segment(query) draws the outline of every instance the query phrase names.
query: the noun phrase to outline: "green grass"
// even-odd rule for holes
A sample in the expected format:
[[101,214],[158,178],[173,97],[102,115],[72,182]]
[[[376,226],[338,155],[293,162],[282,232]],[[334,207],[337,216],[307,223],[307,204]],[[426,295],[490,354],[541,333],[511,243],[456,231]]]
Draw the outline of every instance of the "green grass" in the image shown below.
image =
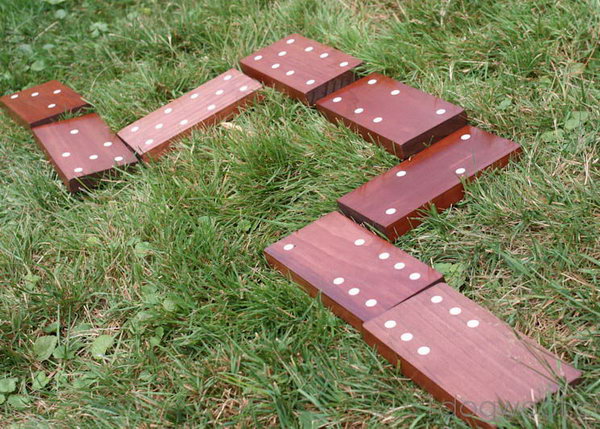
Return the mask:
[[[29,134],[4,115],[0,117],[0,377],[17,379],[12,393],[0,407],[0,427],[194,427],[199,426],[364,427],[467,427],[368,348],[356,332],[265,264],[263,248],[335,208],[335,199],[398,162],[393,157],[345,129],[328,123],[319,113],[272,90],[265,90],[265,101],[234,119],[232,129],[219,126],[183,139],[179,149],[157,164],[142,166],[86,196],[69,196]],[[117,1],[8,0],[0,2],[0,95],[56,78],[83,93],[115,131],[235,64],[239,58],[292,32],[299,32],[366,60],[362,72],[379,71],[465,107],[476,125],[521,143],[525,151],[519,162],[469,185],[467,198],[451,210],[430,216],[420,227],[399,239],[397,245],[425,262],[454,268],[453,286],[585,372],[582,384],[552,397],[511,421],[514,427],[593,427],[600,420],[599,348],[600,214],[598,40],[600,4],[597,0],[363,1],[359,0]],[[92,358],[90,347],[102,334],[115,337],[104,358]],[[40,340],[51,335],[58,339],[59,352],[45,360]]]

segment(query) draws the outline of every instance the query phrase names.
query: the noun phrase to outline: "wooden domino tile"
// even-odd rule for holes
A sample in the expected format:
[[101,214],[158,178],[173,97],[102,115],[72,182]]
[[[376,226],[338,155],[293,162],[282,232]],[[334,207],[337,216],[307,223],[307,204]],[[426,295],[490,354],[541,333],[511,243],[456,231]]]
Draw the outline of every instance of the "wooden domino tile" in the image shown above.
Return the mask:
[[491,134],[472,126],[466,126],[388,171],[338,199],[338,206],[342,212],[360,222],[372,225],[393,240],[419,224],[423,215],[422,210],[434,203],[437,210],[442,210],[462,199],[464,192],[463,181],[474,178],[487,168],[505,166],[511,156],[518,154],[522,150],[518,144]]
[[129,125],[118,132],[118,136],[145,161],[157,158],[168,150],[173,141],[190,133],[193,129],[203,126],[208,126],[229,118],[251,103],[258,95],[257,91],[262,87],[260,83],[235,69],[231,69],[155,111]]
[[93,185],[98,179],[112,171],[117,167],[126,167],[138,161],[135,155],[110,129],[106,123],[96,114],[88,114],[88,115],[35,127],[32,131],[38,144],[56,169],[69,191],[74,192]]
[[82,97],[69,87],[55,80],[9,95],[0,97],[0,103],[15,120],[26,127],[32,127],[51,122],[55,120],[62,114],[68,112],[74,112],[90,105],[82,99]]
[[414,154],[465,125],[467,121],[466,115],[463,109],[450,103],[378,73],[373,73],[333,93],[317,102],[317,107],[331,122],[341,122],[367,139],[383,146],[386,150],[402,159]]
[[360,65],[362,61],[342,52],[297,34],[292,34],[244,58],[240,62],[242,69],[245,73],[282,92],[309,105],[313,104],[317,100],[355,80],[353,69]]
[[358,329],[360,329],[363,323],[442,279],[441,274],[338,213],[334,212],[328,214],[309,225],[272,245],[265,250],[266,258],[271,265],[304,287],[311,296],[321,295],[322,302],[332,309],[334,313]]
[[382,355],[393,364],[400,363],[402,372],[455,412],[460,417],[476,426],[491,427],[494,421],[507,413],[533,404],[559,388],[558,379],[572,383],[582,375],[579,371],[561,361],[532,340],[514,330],[488,311],[444,283],[438,283],[369,321],[364,326],[363,334],[368,344],[375,346]]

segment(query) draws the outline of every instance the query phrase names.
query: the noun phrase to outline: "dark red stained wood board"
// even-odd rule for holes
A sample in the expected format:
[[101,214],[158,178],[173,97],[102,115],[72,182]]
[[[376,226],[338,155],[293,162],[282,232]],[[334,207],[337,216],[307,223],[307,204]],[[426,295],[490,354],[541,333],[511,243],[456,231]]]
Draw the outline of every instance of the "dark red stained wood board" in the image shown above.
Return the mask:
[[64,113],[77,111],[89,105],[79,94],[67,86],[55,80],[9,95],[0,97],[0,103],[17,122],[27,127],[31,127],[51,122]]
[[125,167],[137,162],[135,155],[110,129],[106,123],[96,114],[89,114],[84,116],[34,127],[32,131],[40,147],[54,166],[70,192],[75,192],[85,187],[90,187],[101,177],[111,172],[115,171],[115,167]]
[[338,206],[342,212],[360,222],[372,225],[393,240],[419,224],[423,215],[422,211],[434,203],[437,210],[444,210],[464,197],[463,181],[472,179],[488,167],[501,167],[507,164],[510,157],[520,153],[521,148],[518,144],[471,126],[466,126],[402,163],[338,199]]
[[334,313],[358,329],[360,329],[363,323],[442,279],[441,274],[335,211],[326,215],[313,223],[268,247],[265,251],[266,258],[271,265],[304,287],[312,297],[320,293],[323,303],[332,309]]
[[421,150],[465,125],[467,121],[466,115],[463,109],[450,103],[378,73],[373,73],[333,93],[317,102],[317,108],[332,122],[341,122],[368,140],[381,145],[389,152],[403,159]]
[[533,404],[558,389],[557,377],[571,383],[582,375],[578,370],[564,363],[532,340],[517,332],[488,311],[444,283],[439,283],[425,290],[364,324],[363,334],[368,344],[375,346],[382,355],[393,364],[400,363],[402,372],[455,412],[460,417],[477,426],[490,427],[493,421],[508,412]]
[[335,49],[304,37],[298,34],[292,34],[244,58],[240,62],[242,69],[245,73],[282,92],[309,105],[314,104],[316,100],[354,81],[355,77],[352,70],[363,62],[362,61]]
[[156,159],[170,148],[172,142],[190,133],[193,129],[204,126],[208,126],[229,118],[254,101],[258,96],[257,92],[263,85],[233,68],[155,111],[129,125],[118,132],[118,136],[145,161]]

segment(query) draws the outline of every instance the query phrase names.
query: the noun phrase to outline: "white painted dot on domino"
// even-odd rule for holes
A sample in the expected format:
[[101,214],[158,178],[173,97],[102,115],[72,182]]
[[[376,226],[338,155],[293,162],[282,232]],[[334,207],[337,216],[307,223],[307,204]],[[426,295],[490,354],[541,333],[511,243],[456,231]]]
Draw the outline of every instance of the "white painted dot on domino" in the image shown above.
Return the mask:
[[349,295],[354,296],[358,294],[359,294],[360,290],[359,288],[351,288],[348,292]]
[[295,39],[293,38],[289,39],[285,42],[288,44],[293,44],[295,41]]
[[410,279],[413,280],[417,280],[421,278],[421,274],[414,272],[416,273],[411,273],[409,276]]
[[278,53],[278,57],[279,56],[281,57],[286,55],[287,53],[287,51],[281,51]]
[[155,129],[157,129],[157,130],[162,128],[164,125],[163,123],[160,123],[155,125]]
[[97,154],[93,154],[89,156],[90,161],[91,160],[95,160],[98,159],[98,155]]
[[233,76],[230,74],[229,74],[225,76],[224,79],[226,81],[230,80]]
[[391,215],[395,214],[397,210],[394,208],[388,208],[385,212],[385,214],[390,215]]
[[428,355],[430,352],[430,348],[426,346],[423,346],[418,348],[417,353],[420,355]]
[[344,61],[339,64],[340,67],[344,67],[348,66],[349,63],[346,61]]
[[390,256],[391,255],[387,252],[383,252],[379,254],[378,257],[381,260],[387,260]]
[[52,103],[47,106],[50,110],[51,109],[56,107],[56,104],[54,103]]
[[461,168],[463,167],[456,169],[455,172],[457,175],[461,175],[465,173],[466,172],[465,168]]
[[248,90],[248,86],[246,85],[241,86],[239,89],[242,93],[243,92]]
[[53,95],[54,94],[56,95],[61,93],[62,91],[61,89],[57,89],[53,91]]
[[407,172],[403,170],[399,170],[401,171],[396,172],[396,176],[398,177],[402,177],[406,175],[407,173]]
[[373,299],[370,299],[365,302],[365,306],[370,307],[375,307],[373,306],[377,305],[377,300]]
[[280,64],[278,63],[276,63],[271,66],[272,69],[276,69],[280,67]]
[[365,240],[361,238],[362,239],[358,239],[354,241],[354,244],[357,246],[361,246],[365,244]]
[[119,162],[123,161],[124,158],[122,156],[118,156],[114,158],[114,161]]
[[330,55],[327,53],[323,53],[320,55],[320,59],[321,58],[323,59],[328,57]]
[[404,269],[406,265],[402,262],[399,262],[394,265],[394,269],[399,270],[400,270]]
[[336,97],[331,100],[335,103],[339,103],[338,102],[342,101],[342,97]]
[[306,85],[311,85],[315,83],[315,80],[313,79],[309,79],[311,80],[306,81]]
[[309,46],[305,48],[304,51],[306,52],[310,52],[314,50],[314,47],[313,46]]
[[71,131],[70,129],[70,134],[73,135],[75,135],[79,133],[79,130],[77,129],[72,129]]
[[148,139],[145,141],[145,145],[150,145],[155,141],[152,139]]
[[81,173],[83,170],[83,168],[79,167],[78,167],[74,169],[74,172],[77,173]]
[[189,121],[186,119],[184,119],[180,121],[179,124],[183,126],[184,125],[186,125]]
[[377,79],[371,79],[369,80],[368,80],[367,84],[372,85],[376,83],[377,83]]
[[438,115],[442,115],[446,113],[446,109],[439,109],[434,112]]
[[31,97],[37,97],[39,94],[39,92],[33,92],[31,95]]
[[355,115],[356,114],[359,114],[363,112],[364,112],[364,108],[358,108],[354,110]]
[[393,96],[398,95],[400,92],[400,90],[396,89],[394,90],[393,90],[389,93]]
[[195,93],[190,96],[191,99],[195,99],[199,97],[199,94],[197,93]]
[[473,320],[475,319],[471,320],[470,319],[467,323],[467,326],[470,328],[475,328],[479,326],[480,322],[477,320]]
[[170,108],[166,108],[164,111],[164,114],[170,114],[173,110],[173,109],[169,107]]
[[397,325],[396,321],[392,320],[389,320],[384,323],[384,327],[388,329],[391,329],[397,326]]
[[284,245],[283,249],[286,251],[290,251],[290,250],[294,249],[295,245],[290,243],[289,243],[285,245]]
[[14,94],[9,98],[14,99],[15,99],[19,97],[19,94]]
[[131,132],[137,132],[139,130],[139,126],[135,126],[131,128]]
[[458,315],[463,311],[458,307],[452,307],[449,311],[450,314],[453,315]]
[[464,134],[460,136],[461,140],[465,141],[470,139],[471,137],[471,135],[467,133],[468,134]]
[[215,94],[216,95],[220,96],[221,95],[225,92],[224,91],[223,89],[220,89],[216,91]]
[[212,104],[208,106],[207,109],[207,110],[211,111],[215,109],[216,107],[216,105],[214,104]]
[[345,279],[342,277],[338,277],[333,280],[333,284],[338,285],[340,285],[344,283]]
[[379,123],[381,122],[383,118],[381,117],[375,117],[373,120],[374,123]]
[[440,303],[443,301],[443,297],[438,295],[436,295],[431,298],[431,302],[435,304]]
[[264,57],[261,55],[256,55],[254,58],[255,61],[258,61],[262,59]]
[[69,152],[63,152],[62,155],[62,157],[66,157],[64,158],[71,156],[71,153]]
[[105,147],[109,147],[112,146],[113,143],[111,141],[107,141],[103,143],[104,148]]
[[403,333],[400,337],[401,340],[405,342],[411,341],[413,338],[413,334],[409,332],[405,332],[407,333]]
[[294,70],[290,70],[286,72],[286,75],[289,76],[293,75],[295,72]]

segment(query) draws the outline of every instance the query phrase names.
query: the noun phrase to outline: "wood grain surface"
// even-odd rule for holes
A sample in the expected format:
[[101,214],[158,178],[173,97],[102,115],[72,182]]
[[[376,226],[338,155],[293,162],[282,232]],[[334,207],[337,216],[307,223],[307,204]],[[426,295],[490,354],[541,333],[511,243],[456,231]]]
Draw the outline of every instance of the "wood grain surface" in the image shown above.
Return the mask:
[[464,194],[464,181],[473,179],[487,168],[506,166],[510,157],[520,153],[521,149],[518,144],[471,126],[466,126],[402,163],[338,199],[338,205],[341,211],[361,223],[368,223],[386,235],[389,239],[394,239],[418,225],[425,209],[433,203],[439,212],[462,199]]
[[442,275],[430,267],[353,222],[339,213],[335,212],[328,214],[298,231],[268,247],[265,252],[268,262],[277,269],[304,287],[312,297],[321,294],[322,301],[337,315],[359,330],[363,323],[442,279]]
[[292,34],[244,58],[240,62],[242,69],[245,73],[282,92],[309,105],[314,104],[317,100],[355,80],[353,69],[362,63],[362,61],[333,48],[297,34]]
[[123,168],[136,163],[137,159],[132,151],[112,132],[108,126],[96,113],[75,118],[34,127],[32,131],[38,144],[57,171],[69,191],[73,192],[93,186],[99,178],[116,171],[117,168]]
[[363,334],[367,343],[373,346],[391,363],[400,365],[402,372],[455,412],[460,417],[479,427],[490,427],[508,413],[530,406],[552,392],[557,391],[563,382],[572,383],[580,377],[581,373],[555,356],[527,337],[517,332],[488,311],[444,283],[438,283],[369,321],[364,326]]
[[341,122],[368,140],[381,145],[389,152],[403,159],[419,151],[460,128],[466,125],[466,115],[463,109],[450,103],[378,73],[373,73],[317,101],[317,108],[332,122]]
[[0,105],[19,123],[28,128],[51,122],[55,120],[62,114],[69,112],[74,112],[90,105],[79,94],[67,86],[55,80],[12,94],[0,97]]
[[233,68],[164,106],[138,120],[119,131],[118,136],[145,161],[150,161],[158,158],[167,151],[175,140],[189,134],[193,129],[204,126],[208,126],[229,118],[246,106],[250,105],[258,96],[257,92],[263,85]]

